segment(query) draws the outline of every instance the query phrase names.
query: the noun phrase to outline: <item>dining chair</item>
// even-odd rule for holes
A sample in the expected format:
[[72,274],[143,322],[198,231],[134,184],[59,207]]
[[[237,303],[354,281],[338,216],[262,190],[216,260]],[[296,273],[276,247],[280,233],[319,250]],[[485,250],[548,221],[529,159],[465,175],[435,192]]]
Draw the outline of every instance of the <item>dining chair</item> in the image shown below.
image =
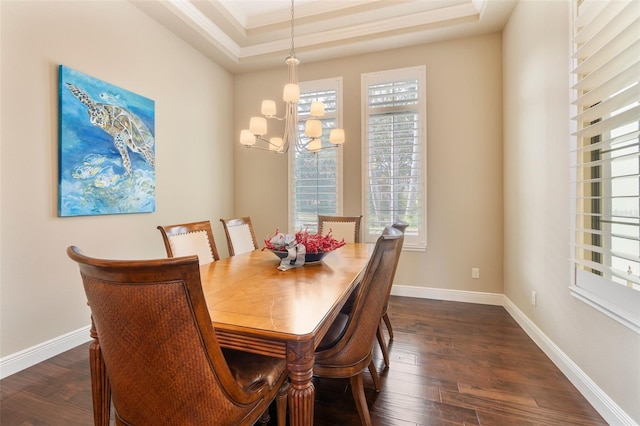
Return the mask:
[[198,256],[200,265],[206,264],[220,259],[215,242],[210,221],[203,221],[165,226],[156,226],[161,233],[168,257],[174,257],[185,256],[194,254]]
[[360,243],[360,225],[362,216],[338,216],[318,215],[318,233],[321,235],[326,235],[330,230],[335,239],[340,240],[344,239],[346,243]]
[[321,378],[349,378],[353,395],[362,425],[372,425],[364,391],[363,372],[367,367],[371,372],[377,392],[380,388],[380,383],[372,361],[373,346],[380,319],[380,314],[391,287],[397,264],[398,253],[401,249],[402,232],[388,225],[377,241],[371,257],[364,272],[362,280],[358,288],[353,308],[349,314],[339,313],[320,343],[315,354],[314,375]]
[[[393,330],[388,313],[390,291],[386,299],[381,316],[381,321],[380,321],[376,336],[383,355],[384,362],[387,367],[390,365],[390,360],[388,350],[388,345],[385,341],[382,329],[382,325],[384,322],[389,334],[389,341],[393,340]],[[409,224],[406,221],[398,220],[393,223],[392,227],[401,231],[403,235],[401,239],[401,248],[402,248],[404,240],[404,233]],[[398,259],[395,261],[398,262],[402,250],[398,251]]]
[[241,218],[225,219],[220,219],[224,229],[230,256],[256,250],[258,246],[253,227],[250,217],[239,217]]
[[[340,216],[318,215],[318,233],[321,235],[326,235],[330,231],[335,239],[340,240],[344,239],[345,243],[360,243],[360,227],[362,216]],[[345,303],[341,311],[347,314],[351,309],[353,304],[357,286],[353,291],[351,295]]]
[[220,348],[201,285],[197,256],[148,260],[107,260],[87,257],[75,246],[67,248],[67,255],[78,264],[92,319],[93,350],[97,349],[104,362],[117,425],[252,425],[258,420],[267,421],[269,404],[276,399],[279,426],[284,426],[286,419],[287,370],[285,360]]

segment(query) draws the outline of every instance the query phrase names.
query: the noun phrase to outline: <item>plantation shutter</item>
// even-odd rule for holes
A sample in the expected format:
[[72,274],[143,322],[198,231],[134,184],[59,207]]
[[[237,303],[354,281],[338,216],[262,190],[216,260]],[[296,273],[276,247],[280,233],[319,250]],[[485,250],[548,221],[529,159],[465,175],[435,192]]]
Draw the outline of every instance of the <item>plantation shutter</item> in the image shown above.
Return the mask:
[[363,91],[366,90],[366,145],[365,154],[366,184],[365,195],[366,199],[365,234],[366,241],[375,241],[385,227],[398,219],[408,222],[409,226],[405,232],[405,247],[422,248],[426,247],[426,199],[425,195],[426,165],[424,78],[424,67],[416,67],[402,71],[364,75]]
[[639,292],[629,290],[640,290],[640,182],[639,128],[640,116],[640,4],[636,1],[617,1],[585,0],[576,2],[573,27],[573,104],[575,109],[572,154],[575,191],[575,215],[573,231],[573,259],[575,270],[574,292],[580,297],[605,300],[600,305],[613,304],[600,309],[615,311],[622,321],[640,331]]
[[291,202],[291,215],[290,222],[293,226],[292,232],[307,228],[310,232],[317,232],[317,215],[335,215],[341,213],[341,148],[337,148],[329,142],[329,134],[332,129],[337,127],[338,113],[338,88],[327,88],[327,86],[339,86],[339,80],[322,80],[317,82],[301,83],[301,93],[298,105],[298,131],[301,139],[305,141],[304,126],[305,121],[310,115],[310,106],[313,101],[322,101],[325,106],[325,116],[321,118],[323,132],[322,137],[322,146],[327,148],[315,153],[305,152],[299,153],[294,151],[292,172],[293,184],[290,192]]

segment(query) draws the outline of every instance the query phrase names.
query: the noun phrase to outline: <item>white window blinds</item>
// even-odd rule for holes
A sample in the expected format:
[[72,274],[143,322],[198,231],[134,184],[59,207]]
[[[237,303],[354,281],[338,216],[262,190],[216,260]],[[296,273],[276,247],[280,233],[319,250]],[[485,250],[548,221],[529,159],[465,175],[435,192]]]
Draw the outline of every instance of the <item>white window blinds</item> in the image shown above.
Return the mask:
[[575,2],[573,33],[573,80],[574,132],[572,136],[572,164],[574,180],[573,260],[575,273],[572,290],[575,295],[623,323],[640,332],[640,199],[640,157],[639,153],[640,91],[640,3],[633,1],[584,0]]
[[323,132],[322,137],[322,146],[327,148],[316,153],[306,152],[300,153],[293,151],[290,158],[291,164],[290,168],[292,185],[290,192],[290,221],[291,231],[307,229],[311,232],[317,232],[317,216],[342,214],[342,148],[331,144],[329,140],[330,130],[339,126],[340,116],[339,111],[340,101],[339,92],[341,85],[341,79],[329,79],[310,82],[300,83],[301,89],[300,99],[298,103],[298,131],[301,139],[305,141],[304,127],[305,121],[310,115],[310,106],[313,101],[322,101],[325,106],[325,115],[321,119]]
[[363,178],[363,192],[365,199],[365,214],[363,218],[365,234],[365,241],[372,242],[378,237],[386,225],[390,225],[398,218],[410,223],[405,232],[405,248],[424,249],[426,246],[426,113],[425,90],[425,67],[415,67],[405,69],[368,74],[364,74],[362,79],[364,131],[363,168],[365,174]]

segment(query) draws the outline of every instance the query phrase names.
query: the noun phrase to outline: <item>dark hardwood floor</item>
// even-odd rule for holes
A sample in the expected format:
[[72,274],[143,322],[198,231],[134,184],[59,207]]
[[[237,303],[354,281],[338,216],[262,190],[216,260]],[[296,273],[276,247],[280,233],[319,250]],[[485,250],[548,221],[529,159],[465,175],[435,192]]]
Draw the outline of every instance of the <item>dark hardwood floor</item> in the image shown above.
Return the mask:
[[[389,311],[396,336],[390,345],[391,366],[385,370],[381,354],[376,344],[375,362],[381,376],[382,392],[375,393],[369,374],[365,372],[365,388],[374,425],[396,426],[417,425],[601,425],[607,424],[566,378],[532,341],[502,307],[399,297],[392,297]],[[5,426],[30,425],[92,425],[92,413],[87,343],[0,381],[0,425]],[[347,380],[316,379],[315,426],[358,425],[359,421]]]

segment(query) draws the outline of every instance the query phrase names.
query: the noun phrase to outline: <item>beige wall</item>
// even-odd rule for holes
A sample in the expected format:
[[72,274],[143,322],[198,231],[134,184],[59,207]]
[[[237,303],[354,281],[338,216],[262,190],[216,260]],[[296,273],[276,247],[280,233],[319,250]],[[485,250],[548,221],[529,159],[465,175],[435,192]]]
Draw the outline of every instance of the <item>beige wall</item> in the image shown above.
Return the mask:
[[[640,336],[576,299],[570,296],[569,233],[570,206],[569,197],[569,84],[570,14],[569,3],[564,1],[519,2],[504,32],[504,214],[505,218],[504,269],[505,294],[522,311],[611,398],[636,421],[640,424]],[[537,292],[537,306],[533,307],[529,302],[532,289]]]
[[[343,120],[347,141],[344,146],[344,215],[361,215],[361,178],[360,79],[362,73],[426,64],[427,97],[428,215],[427,252],[404,252],[395,284],[494,293],[502,294],[502,92],[501,37],[498,33],[480,37],[401,49],[338,60],[305,64],[303,52],[297,52],[302,62],[298,75],[301,81],[342,76],[344,93]],[[235,213],[261,216],[255,221],[257,237],[266,236],[276,228],[287,229],[287,157],[244,148],[236,142]],[[285,63],[280,68],[236,76],[236,140],[241,128],[247,128],[249,116],[259,114],[261,98],[281,99],[281,88],[287,78]],[[471,267],[481,268],[481,280],[471,279]]]
[[[89,254],[114,258],[159,257],[164,255],[156,224],[210,218],[222,253],[227,254],[218,217],[251,214],[260,240],[277,228],[287,228],[287,158],[239,147],[236,137],[265,97],[277,99],[286,78],[286,67],[233,77],[186,45],[127,2],[12,2],[0,0],[0,358],[87,326],[89,315],[77,270],[63,251],[73,243]],[[503,35],[497,34],[307,65],[302,51],[301,80],[344,76],[344,124],[348,140],[345,146],[345,214],[361,213],[360,120],[360,73],[425,64],[427,69],[428,128],[428,251],[403,253],[396,284],[504,294],[636,421],[640,421],[639,336],[569,296],[568,234],[569,218],[568,185],[568,3],[560,2],[520,2]],[[156,101],[157,211],[152,214],[57,218],[57,67],[61,63]],[[481,280],[470,279],[470,267],[481,267]],[[529,305],[531,289],[538,291],[538,307]]]
[[[232,165],[233,76],[199,54],[126,1],[56,2],[0,2],[1,14],[1,189],[0,228],[1,358],[89,325],[89,314],[77,268],[65,255],[67,245],[76,244],[88,254],[116,258],[148,258],[166,256],[156,225],[203,219],[212,220],[221,255],[227,253],[219,218],[233,214]],[[155,100],[156,174],[156,213],[140,214],[66,218],[57,218],[57,130],[58,64],[65,65]]]

